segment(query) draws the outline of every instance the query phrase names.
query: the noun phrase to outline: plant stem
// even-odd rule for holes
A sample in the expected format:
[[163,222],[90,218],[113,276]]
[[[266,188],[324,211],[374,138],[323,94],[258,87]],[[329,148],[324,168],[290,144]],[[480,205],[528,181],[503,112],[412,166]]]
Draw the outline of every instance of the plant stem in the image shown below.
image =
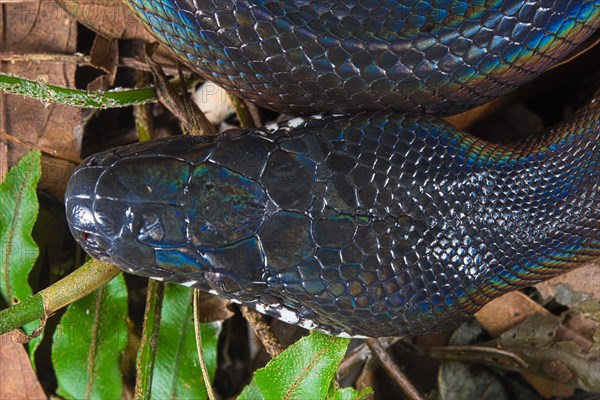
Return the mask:
[[104,285],[119,274],[120,270],[110,264],[91,260],[69,275],[47,288],[17,304],[0,312],[0,334],[19,328],[27,323],[40,319],[47,315],[51,315],[59,309],[87,295]]
[[141,342],[136,365],[136,381],[134,395],[134,399],[143,399],[150,398],[155,358],[157,351],[163,299],[164,297],[164,283],[149,279],[146,301],[146,307],[144,315],[144,321]]

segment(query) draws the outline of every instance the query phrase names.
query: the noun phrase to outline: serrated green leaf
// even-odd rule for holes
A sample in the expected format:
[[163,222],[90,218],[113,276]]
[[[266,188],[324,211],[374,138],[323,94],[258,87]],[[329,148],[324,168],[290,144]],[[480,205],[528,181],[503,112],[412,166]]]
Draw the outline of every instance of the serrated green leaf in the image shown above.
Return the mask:
[[54,342],[52,348],[52,360],[58,382],[57,392],[60,396],[71,399],[120,399],[123,389],[123,379],[120,367],[121,356],[127,346],[128,330],[126,319],[128,314],[127,301],[127,291],[123,276],[119,275],[104,287],[70,305],[60,322],[54,335]]
[[242,400],[269,399],[323,399],[327,397],[328,391],[340,363],[345,354],[349,339],[335,338],[313,331],[309,336],[303,338],[291,346],[261,369],[256,372],[252,381],[243,391],[238,399]]
[[[0,263],[1,267],[0,278],[0,293],[8,305],[23,301],[33,293],[28,281],[29,275],[39,255],[39,249],[32,236],[32,232],[38,215],[39,207],[36,190],[41,174],[41,153],[37,150],[33,150],[28,153],[8,172],[4,181],[0,185]],[[41,335],[29,342],[28,348],[30,357],[33,363],[34,353],[42,339]],[[40,323],[32,322],[23,327],[26,334],[31,334]]]
[[[165,288],[158,342],[157,354],[156,354],[152,384],[152,398],[161,400],[177,398],[196,399],[205,399],[207,395],[206,388],[203,381],[196,348],[192,301],[194,290],[181,285],[167,284]],[[212,381],[216,370],[218,337],[220,329],[218,324],[201,324],[201,332],[204,355],[208,371]]]
[[0,186],[0,257],[2,269],[0,279],[0,291],[8,305],[22,301],[33,293],[28,282],[28,276],[36,261],[38,254],[38,247],[32,237],[32,232],[38,213],[38,204],[36,189],[41,173],[40,159],[42,154],[37,150],[33,150],[24,156],[8,173],[4,181]]

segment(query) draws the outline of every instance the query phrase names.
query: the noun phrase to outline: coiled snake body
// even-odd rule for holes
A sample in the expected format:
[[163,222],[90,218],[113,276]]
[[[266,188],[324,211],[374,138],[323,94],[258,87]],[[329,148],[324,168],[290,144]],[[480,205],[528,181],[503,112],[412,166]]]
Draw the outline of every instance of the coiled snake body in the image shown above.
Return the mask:
[[600,5],[593,1],[359,1],[235,1],[129,0],[130,6],[154,34],[204,76],[267,108],[304,115],[317,111],[345,113],[292,119],[287,124],[248,131],[233,130],[216,137],[177,137],[119,148],[87,158],[71,178],[66,195],[67,216],[73,234],[91,256],[110,261],[126,271],[213,291],[285,321],[339,335],[389,336],[448,330],[499,294],[549,278],[600,254],[600,190],[598,182],[600,163],[600,99],[599,95],[562,125],[544,135],[507,146],[487,143],[459,131],[427,113],[450,113],[482,103],[507,91],[547,69],[600,26]]

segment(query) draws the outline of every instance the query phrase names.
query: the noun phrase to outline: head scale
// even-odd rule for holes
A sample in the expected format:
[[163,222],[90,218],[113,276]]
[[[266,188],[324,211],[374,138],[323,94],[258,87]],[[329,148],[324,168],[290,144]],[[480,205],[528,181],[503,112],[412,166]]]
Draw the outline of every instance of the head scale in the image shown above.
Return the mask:
[[[110,262],[130,273],[182,283],[241,299],[262,288],[260,280],[265,261],[255,235],[263,222],[268,198],[259,184],[231,170],[207,159],[212,143],[186,143],[190,157],[175,157],[161,152],[169,141],[156,141],[104,152],[88,158],[75,171],[68,185],[65,197],[67,218],[72,234],[88,254],[103,261]],[[195,161],[192,156],[204,155]]]

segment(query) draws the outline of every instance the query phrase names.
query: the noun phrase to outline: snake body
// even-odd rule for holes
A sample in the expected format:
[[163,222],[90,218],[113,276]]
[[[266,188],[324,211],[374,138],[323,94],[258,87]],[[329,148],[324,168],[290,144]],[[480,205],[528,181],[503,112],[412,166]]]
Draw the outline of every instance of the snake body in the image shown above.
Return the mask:
[[[245,131],[233,130],[214,137],[176,137],[114,149],[88,158],[74,173],[66,192],[67,217],[72,233],[90,255],[113,263],[126,271],[212,291],[291,323],[337,335],[388,336],[433,332],[451,328],[499,294],[549,278],[600,254],[600,94],[563,124],[543,135],[508,146],[486,143],[426,113],[453,112],[500,95],[552,65],[600,25],[600,5],[584,1],[441,1],[421,2],[373,0],[356,2],[260,1],[221,1],[209,2],[129,0],[133,9],[154,33],[205,76],[268,108],[303,114],[319,111],[350,113],[295,118],[282,125]],[[410,112],[388,110],[411,108]]]

